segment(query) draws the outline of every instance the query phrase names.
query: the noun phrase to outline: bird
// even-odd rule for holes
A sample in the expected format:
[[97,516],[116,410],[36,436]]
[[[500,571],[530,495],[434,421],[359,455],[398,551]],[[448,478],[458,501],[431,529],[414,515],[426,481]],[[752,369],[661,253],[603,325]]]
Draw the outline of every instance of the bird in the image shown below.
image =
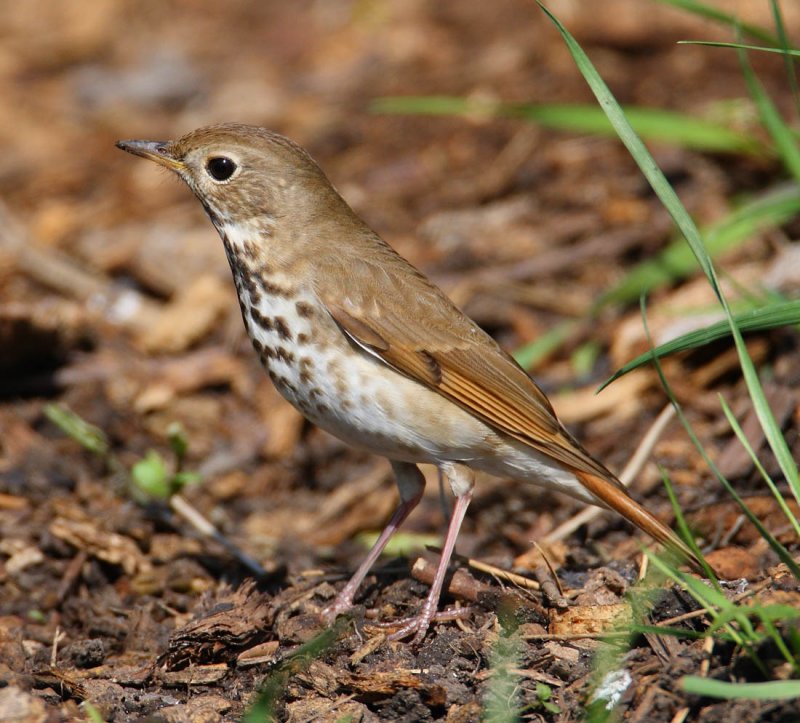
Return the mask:
[[357,215],[306,151],[288,138],[264,128],[234,122],[200,128],[171,141],[124,140],[116,143],[120,149],[152,161],[176,173],[197,197],[221,237],[232,274],[245,327],[253,346],[277,390],[310,421],[354,447],[389,459],[399,492],[399,504],[363,563],[320,615],[328,623],[352,608],[360,585],[396,530],[419,503],[426,483],[418,464],[436,465],[456,498],[436,571],[426,599],[414,616],[400,622],[392,638],[422,643],[435,616],[455,542],[480,472],[559,491],[584,502],[612,509],[701,571],[702,565],[685,541],[630,496],[614,474],[587,452],[558,419],[548,398],[521,366],[423,274],[402,257]]

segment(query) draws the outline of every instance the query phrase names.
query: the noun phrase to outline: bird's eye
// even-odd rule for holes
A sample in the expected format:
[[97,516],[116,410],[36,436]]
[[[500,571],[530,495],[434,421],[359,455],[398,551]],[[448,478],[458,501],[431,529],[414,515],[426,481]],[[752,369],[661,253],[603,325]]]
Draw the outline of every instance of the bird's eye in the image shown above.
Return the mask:
[[207,171],[212,178],[217,181],[226,181],[231,178],[237,168],[236,163],[230,158],[222,156],[210,158],[207,162],[206,167]]

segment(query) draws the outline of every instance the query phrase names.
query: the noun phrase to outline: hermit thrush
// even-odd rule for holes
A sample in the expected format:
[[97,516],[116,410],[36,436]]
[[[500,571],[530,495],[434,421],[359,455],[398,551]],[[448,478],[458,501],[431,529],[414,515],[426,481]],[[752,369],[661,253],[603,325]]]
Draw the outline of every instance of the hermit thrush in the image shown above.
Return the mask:
[[474,469],[559,490],[588,503],[609,507],[698,566],[692,552],[672,531],[631,498],[613,474],[591,456],[560,424],[546,396],[517,363],[438,289],[373,232],[343,200],[311,157],[290,140],[262,128],[233,124],[198,129],[173,142],[120,141],[117,146],[175,171],[198,197],[222,239],[233,274],[246,330],[277,390],[311,421],[352,445],[389,458],[400,491],[400,504],[368,556],[323,615],[329,620],[351,607],[358,587],[388,541],[422,496],[425,481],[416,463],[437,464],[449,483],[456,501],[432,588],[419,614],[404,623],[395,637],[413,634],[422,641],[434,615],[457,534],[473,492]]

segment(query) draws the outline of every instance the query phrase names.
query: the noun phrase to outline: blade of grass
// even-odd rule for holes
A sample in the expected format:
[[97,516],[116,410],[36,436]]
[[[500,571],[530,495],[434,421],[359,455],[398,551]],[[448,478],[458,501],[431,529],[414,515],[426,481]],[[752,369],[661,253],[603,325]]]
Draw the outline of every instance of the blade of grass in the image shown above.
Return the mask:
[[707,636],[702,632],[697,631],[686,628],[674,628],[657,625],[635,624],[630,626],[631,633],[644,634],[664,635],[672,637],[690,639],[702,639]]
[[280,701],[286,694],[286,686],[293,676],[307,669],[312,662],[326,653],[336,642],[350,621],[347,617],[339,617],[332,626],[296,649],[280,662],[275,665],[271,673],[263,680],[255,697],[242,717],[243,723],[261,723],[278,720],[277,714]]
[[[748,519],[756,528],[761,536],[790,570],[795,577],[800,580],[800,568],[788,551],[763,525],[715,464],[706,451],[685,415],[666,378],[658,358],[653,356],[652,360],[662,386],[677,415],[678,419],[708,468],[737,504]],[[649,331],[646,318],[644,297],[642,297],[642,315],[646,333],[649,339]]]
[[715,269],[704,247],[697,227],[647,149],[628,123],[618,103],[588,57],[569,32],[541,2],[537,0],[538,4],[559,30],[578,67],[630,153],[691,247],[719,302],[725,312],[732,332],[744,378],[761,426],[796,499],[800,502],[800,477],[796,463],[767,403],[754,366],[725,297],[721,290]]
[[794,529],[799,540],[800,538],[800,523],[789,507],[785,500],[769,475],[761,463],[724,397],[720,394],[719,398],[726,417],[734,432],[756,468],[759,472],[775,498],[777,503]]
[[760,683],[736,683],[693,676],[685,676],[679,680],[680,687],[687,693],[709,697],[725,699],[772,700],[783,700],[800,697],[800,681],[795,680],[777,681],[772,681]]
[[[626,106],[625,113],[632,125],[640,135],[654,141],[659,141],[710,152],[758,152],[761,146],[756,139],[719,123],[694,117],[686,114],[654,108]],[[536,122],[544,127],[603,135],[613,135],[613,128],[604,113],[598,107],[578,105],[533,105],[519,104],[506,106],[507,115]]]
[[[706,228],[703,234],[706,253],[713,257],[733,248],[752,237],[755,233],[784,224],[800,213],[800,186],[792,183],[783,185],[745,203],[728,215]],[[613,288],[604,294],[595,305],[595,310],[609,303],[630,302],[647,292],[667,283],[671,283],[686,277],[697,269],[696,255],[683,236],[675,239],[657,256],[636,266]]]
[[705,610],[712,622],[705,635],[729,640],[743,649],[760,672],[765,676],[769,675],[768,669],[758,655],[758,648],[763,642],[766,636],[754,628],[748,617],[749,610],[738,605],[720,593],[709,594],[710,589],[705,587],[701,581],[670,568],[659,556],[648,552],[648,557],[655,569],[669,576],[688,591]]
[[103,458],[107,457],[110,449],[108,439],[102,430],[86,421],[65,406],[56,404],[47,404],[43,411],[45,417],[61,429],[64,434],[76,441],[87,450]]
[[[645,550],[651,564],[655,569],[683,586],[707,612],[713,623],[720,616],[720,610],[728,610],[733,604],[722,593],[705,585],[702,581],[690,575],[685,574],[668,565],[657,555]],[[736,644],[744,646],[746,642],[741,632],[731,627],[729,622],[724,624],[726,632]]]
[[787,169],[796,180],[800,181],[800,150],[792,132],[783,120],[774,104],[769,97],[754,72],[745,51],[740,49],[738,53],[741,67],[749,91],[756,105],[762,123],[769,133],[779,155]]
[[698,45],[702,46],[726,48],[746,50],[773,53],[787,56],[787,61],[791,63],[791,56],[796,56],[800,57],[800,50],[784,47],[774,47],[760,46],[742,43],[715,41],[691,40],[682,40],[677,42],[680,45]]
[[703,18],[715,21],[734,28],[739,28],[747,34],[773,45],[779,45],[778,39],[766,30],[756,25],[741,22],[736,16],[725,12],[716,7],[692,0],[657,0],[658,2],[685,10]]
[[591,372],[601,353],[602,349],[600,344],[595,339],[581,344],[570,356],[570,361],[574,376],[579,379],[588,376]]
[[[730,327],[726,319],[678,337],[636,357],[618,370],[598,388],[598,392],[620,377],[651,362],[653,355],[660,358],[676,353],[698,348],[731,336]],[[734,315],[734,320],[742,333],[763,331],[784,326],[800,324],[800,299],[746,311]]]
[[482,718],[487,723],[515,723],[520,720],[519,699],[519,675],[515,672],[521,659],[522,641],[517,631],[518,626],[510,610],[501,609],[498,616],[500,621],[501,633],[497,638],[491,650],[489,664],[491,675],[486,688]]
[[[476,99],[440,96],[416,97],[382,97],[371,104],[373,112],[428,115],[506,117],[523,119],[551,129],[607,136],[614,134],[614,129],[603,112],[594,105],[557,105],[495,102]],[[645,138],[703,151],[759,154],[766,150],[756,138],[719,123],[672,111],[643,107],[629,106],[624,109],[633,127]]]
[[717,592],[722,596],[722,591],[714,571],[706,560],[695,540],[694,536],[691,532],[682,510],[679,504],[670,480],[664,469],[659,466],[665,488],[671,505],[676,518],[676,523],[680,536],[686,543],[703,566],[706,576],[709,580]]
[[562,322],[538,337],[533,341],[517,349],[513,354],[515,359],[524,369],[533,370],[546,357],[562,344],[578,326],[578,321],[570,319]]
[[[787,51],[791,50],[780,5],[777,0],[770,0],[770,5],[777,34],[782,50]],[[800,112],[800,95],[794,63],[789,55],[785,55],[784,60],[786,72],[789,83],[792,93],[796,113]],[[791,51],[796,52],[800,56],[800,51]]]

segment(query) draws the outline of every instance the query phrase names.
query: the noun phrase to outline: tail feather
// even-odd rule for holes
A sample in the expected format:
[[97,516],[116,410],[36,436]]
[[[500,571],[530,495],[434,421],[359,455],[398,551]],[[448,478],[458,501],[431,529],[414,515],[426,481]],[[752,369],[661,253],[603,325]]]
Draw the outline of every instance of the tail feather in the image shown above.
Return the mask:
[[577,470],[573,472],[587,490],[599,500],[648,534],[669,549],[684,558],[694,571],[706,576],[705,568],[691,549],[680,539],[676,533],[656,518],[629,495],[625,489],[599,476],[586,472]]

